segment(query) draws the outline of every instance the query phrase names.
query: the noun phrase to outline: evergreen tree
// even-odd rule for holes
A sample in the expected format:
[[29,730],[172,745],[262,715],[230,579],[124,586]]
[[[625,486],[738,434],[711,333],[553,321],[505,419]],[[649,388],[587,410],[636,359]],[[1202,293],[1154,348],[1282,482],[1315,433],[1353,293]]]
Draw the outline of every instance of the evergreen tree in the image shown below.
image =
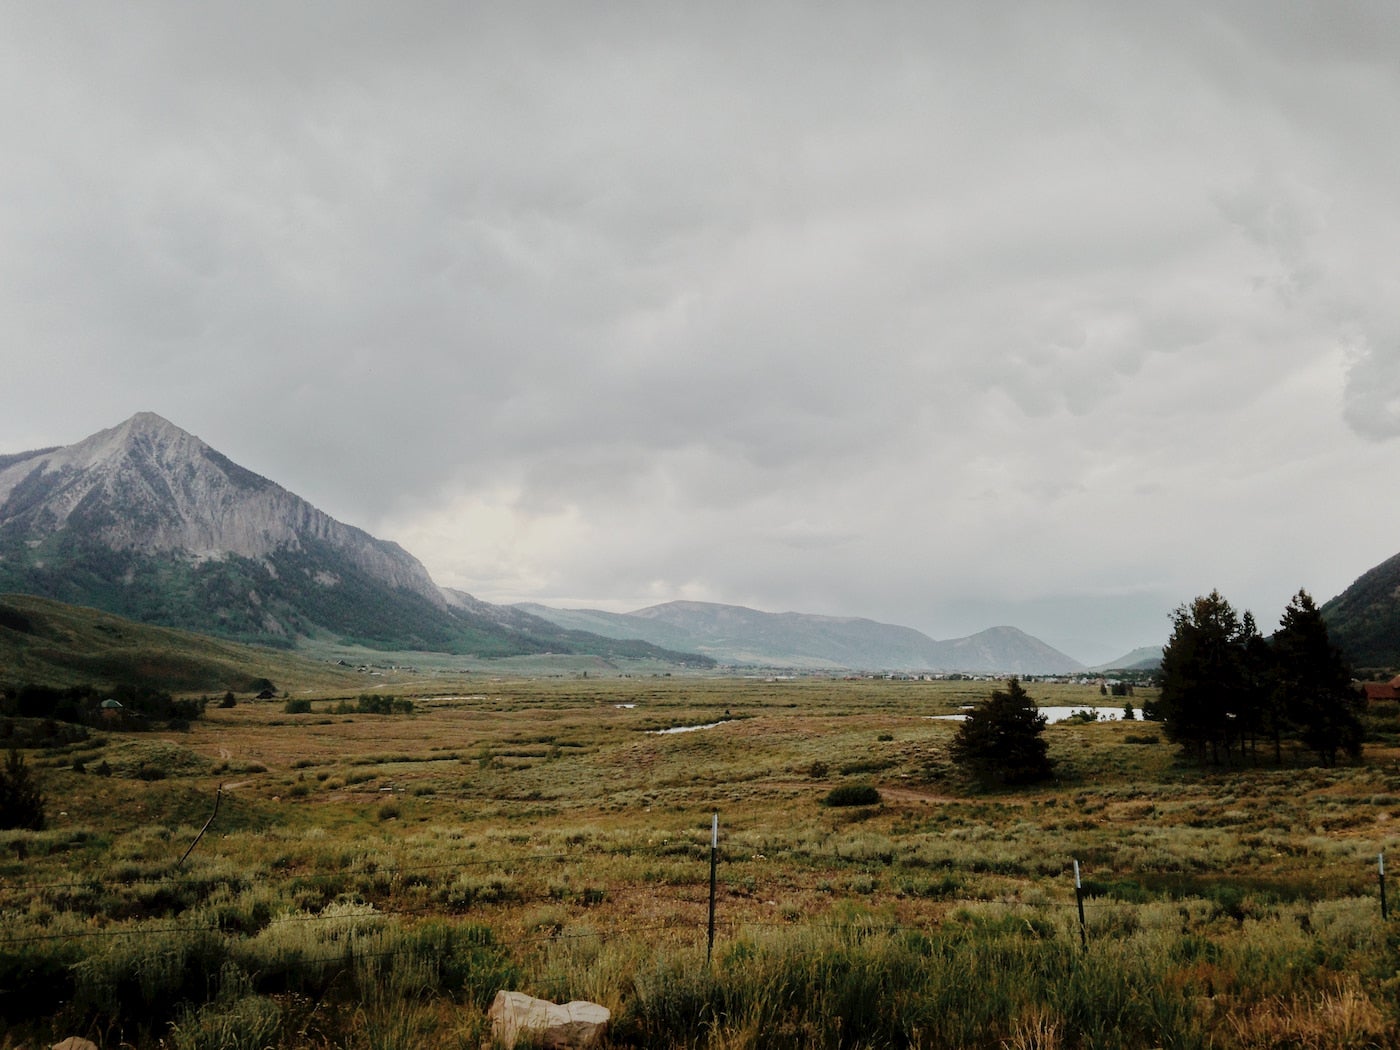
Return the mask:
[[951,755],[955,763],[980,779],[1015,785],[1030,783],[1050,778],[1054,765],[1048,757],[1048,745],[1043,736],[1046,722],[1017,679],[1008,680],[1006,690],[994,690],[990,699],[977,706],[960,725],[951,745]]
[[1246,610],[1241,620],[1241,630],[1237,640],[1241,670],[1240,690],[1237,707],[1238,734],[1242,751],[1246,749],[1251,756],[1257,758],[1256,746],[1260,735],[1275,739],[1279,720],[1272,685],[1272,654],[1269,643],[1260,634],[1252,614]]
[[1245,745],[1262,721],[1259,706],[1262,690],[1247,661],[1251,639],[1259,635],[1248,613],[1242,620],[1227,600],[1216,591],[1177,608],[1173,614],[1173,632],[1163,654],[1161,669],[1161,693],[1152,713],[1163,720],[1165,735],[1201,760],[1228,761],[1237,745],[1243,755]]
[[19,829],[42,830],[45,825],[44,799],[22,757],[17,750],[12,748],[9,752],[4,768],[0,770],[0,829]]
[[1300,589],[1286,609],[1272,644],[1274,692],[1281,721],[1296,731],[1301,742],[1316,753],[1323,765],[1334,765],[1340,751],[1352,757],[1359,756],[1364,733],[1359,714],[1362,699],[1350,688],[1351,672],[1339,650],[1331,644],[1325,622],[1309,593]]

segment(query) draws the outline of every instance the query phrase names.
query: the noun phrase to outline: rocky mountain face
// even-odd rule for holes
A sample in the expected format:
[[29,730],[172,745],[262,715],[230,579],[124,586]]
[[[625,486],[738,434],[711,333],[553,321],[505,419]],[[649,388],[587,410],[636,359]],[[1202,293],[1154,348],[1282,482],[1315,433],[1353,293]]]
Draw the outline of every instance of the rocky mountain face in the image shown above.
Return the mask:
[[298,638],[324,635],[377,648],[432,650],[494,656],[549,652],[672,657],[642,643],[625,644],[564,631],[552,623],[437,588],[422,564],[397,545],[340,522],[275,483],[238,466],[194,436],[152,413],[141,414],[70,446],[0,457],[0,591],[33,594],[100,609],[138,620],[265,644],[292,645]]
[[1083,668],[1076,660],[1012,627],[996,627],[962,639],[937,641],[913,629],[859,618],[830,617],[787,612],[775,614],[732,605],[679,601],[622,614],[591,610],[560,610],[532,604],[518,607],[564,626],[619,637],[640,638],[665,647],[695,650],[726,664],[743,664],[769,667],[1022,674],[1071,672]]
[[395,588],[408,590],[441,609],[448,605],[422,564],[398,546],[339,522],[278,485],[235,464],[197,438],[153,413],[139,413],[120,425],[71,446],[11,457],[0,471],[0,533],[32,550],[41,549],[63,534],[118,551],[181,555],[199,561],[238,557],[259,561],[284,552],[302,552],[316,546],[328,547],[354,569]]

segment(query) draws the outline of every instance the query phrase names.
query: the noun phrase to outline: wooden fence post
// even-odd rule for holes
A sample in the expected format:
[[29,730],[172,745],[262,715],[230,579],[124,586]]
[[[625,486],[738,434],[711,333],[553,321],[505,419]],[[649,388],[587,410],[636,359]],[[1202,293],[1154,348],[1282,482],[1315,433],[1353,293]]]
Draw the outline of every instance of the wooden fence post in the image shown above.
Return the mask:
[[213,822],[218,812],[222,791],[222,784],[219,784],[216,790],[213,812],[190,845],[177,863],[177,867],[182,867],[184,862]]
[[706,965],[710,966],[715,936],[717,872],[718,814],[716,810],[712,818],[712,836],[710,858],[710,881],[707,956]]
[[1384,852],[1378,853],[1378,873],[1379,893],[1381,914],[1383,921],[1388,920],[1388,913],[1385,880],[1385,873]]
[[1087,950],[1087,930],[1083,900],[1083,896],[1079,862],[1076,858],[1073,862],[1075,892],[1080,928],[1082,947]]

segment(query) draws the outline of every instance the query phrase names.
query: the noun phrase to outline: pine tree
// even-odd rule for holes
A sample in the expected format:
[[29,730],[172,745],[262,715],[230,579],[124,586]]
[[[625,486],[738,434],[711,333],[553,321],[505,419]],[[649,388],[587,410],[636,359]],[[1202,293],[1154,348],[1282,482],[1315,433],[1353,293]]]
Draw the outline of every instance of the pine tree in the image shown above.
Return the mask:
[[11,748],[4,767],[0,772],[0,828],[42,830],[45,825],[44,799],[18,750]]
[[1153,707],[1153,717],[1163,720],[1165,735],[1201,760],[1229,761],[1237,748],[1241,756],[1265,722],[1263,677],[1256,665],[1258,632],[1250,613],[1241,617],[1216,590],[1174,610],[1172,634],[1162,656],[1160,697]]
[[1353,757],[1359,756],[1364,733],[1359,714],[1361,699],[1350,687],[1351,674],[1339,650],[1331,644],[1327,628],[1315,603],[1305,590],[1297,592],[1282,616],[1280,628],[1273,638],[1274,687],[1277,706],[1289,726],[1295,729],[1301,742],[1316,753],[1325,766],[1335,765],[1339,751]]
[[1031,783],[1050,778],[1054,765],[1048,757],[1048,745],[1043,736],[1046,722],[1017,679],[1008,680],[1006,690],[994,690],[990,699],[977,706],[960,725],[951,745],[951,754],[954,762],[978,778],[1013,785]]

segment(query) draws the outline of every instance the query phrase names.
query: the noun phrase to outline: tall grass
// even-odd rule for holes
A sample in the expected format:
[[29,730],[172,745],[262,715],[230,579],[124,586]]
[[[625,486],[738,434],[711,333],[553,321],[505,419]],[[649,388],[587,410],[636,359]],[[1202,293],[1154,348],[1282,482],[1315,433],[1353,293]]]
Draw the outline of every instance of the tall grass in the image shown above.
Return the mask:
[[[600,680],[479,683],[451,700],[416,697],[413,718],[347,714],[312,723],[282,717],[279,705],[242,704],[177,737],[109,738],[84,752],[89,768],[108,760],[119,776],[82,774],[61,754],[41,768],[53,818],[49,830],[0,832],[0,1027],[31,1046],[61,1028],[136,1046],[479,1047],[494,992],[511,987],[554,1000],[593,999],[614,1011],[612,1046],[1012,1048],[1347,1046],[1395,1047],[1400,1023],[1400,941],[1379,918],[1373,864],[1400,812],[1400,755],[1381,750],[1368,766],[1205,773],[1178,766],[1169,748],[1130,743],[1120,724],[1051,727],[1047,733],[1065,779],[1027,793],[985,793],[957,780],[943,758],[950,724],[926,719],[985,693],[985,684]],[[718,938],[708,967],[705,954],[710,814],[721,811]],[[819,804],[831,789],[860,783],[878,788],[880,806],[833,808]],[[1081,946],[1070,873],[1075,858],[1085,868],[1088,949]],[[737,716],[713,730],[662,738],[643,731],[661,725],[708,723],[728,707]],[[220,783],[226,786],[218,821],[183,863]],[[1057,703],[1092,702],[1055,686]],[[148,781],[133,774],[145,765],[164,773]]]

